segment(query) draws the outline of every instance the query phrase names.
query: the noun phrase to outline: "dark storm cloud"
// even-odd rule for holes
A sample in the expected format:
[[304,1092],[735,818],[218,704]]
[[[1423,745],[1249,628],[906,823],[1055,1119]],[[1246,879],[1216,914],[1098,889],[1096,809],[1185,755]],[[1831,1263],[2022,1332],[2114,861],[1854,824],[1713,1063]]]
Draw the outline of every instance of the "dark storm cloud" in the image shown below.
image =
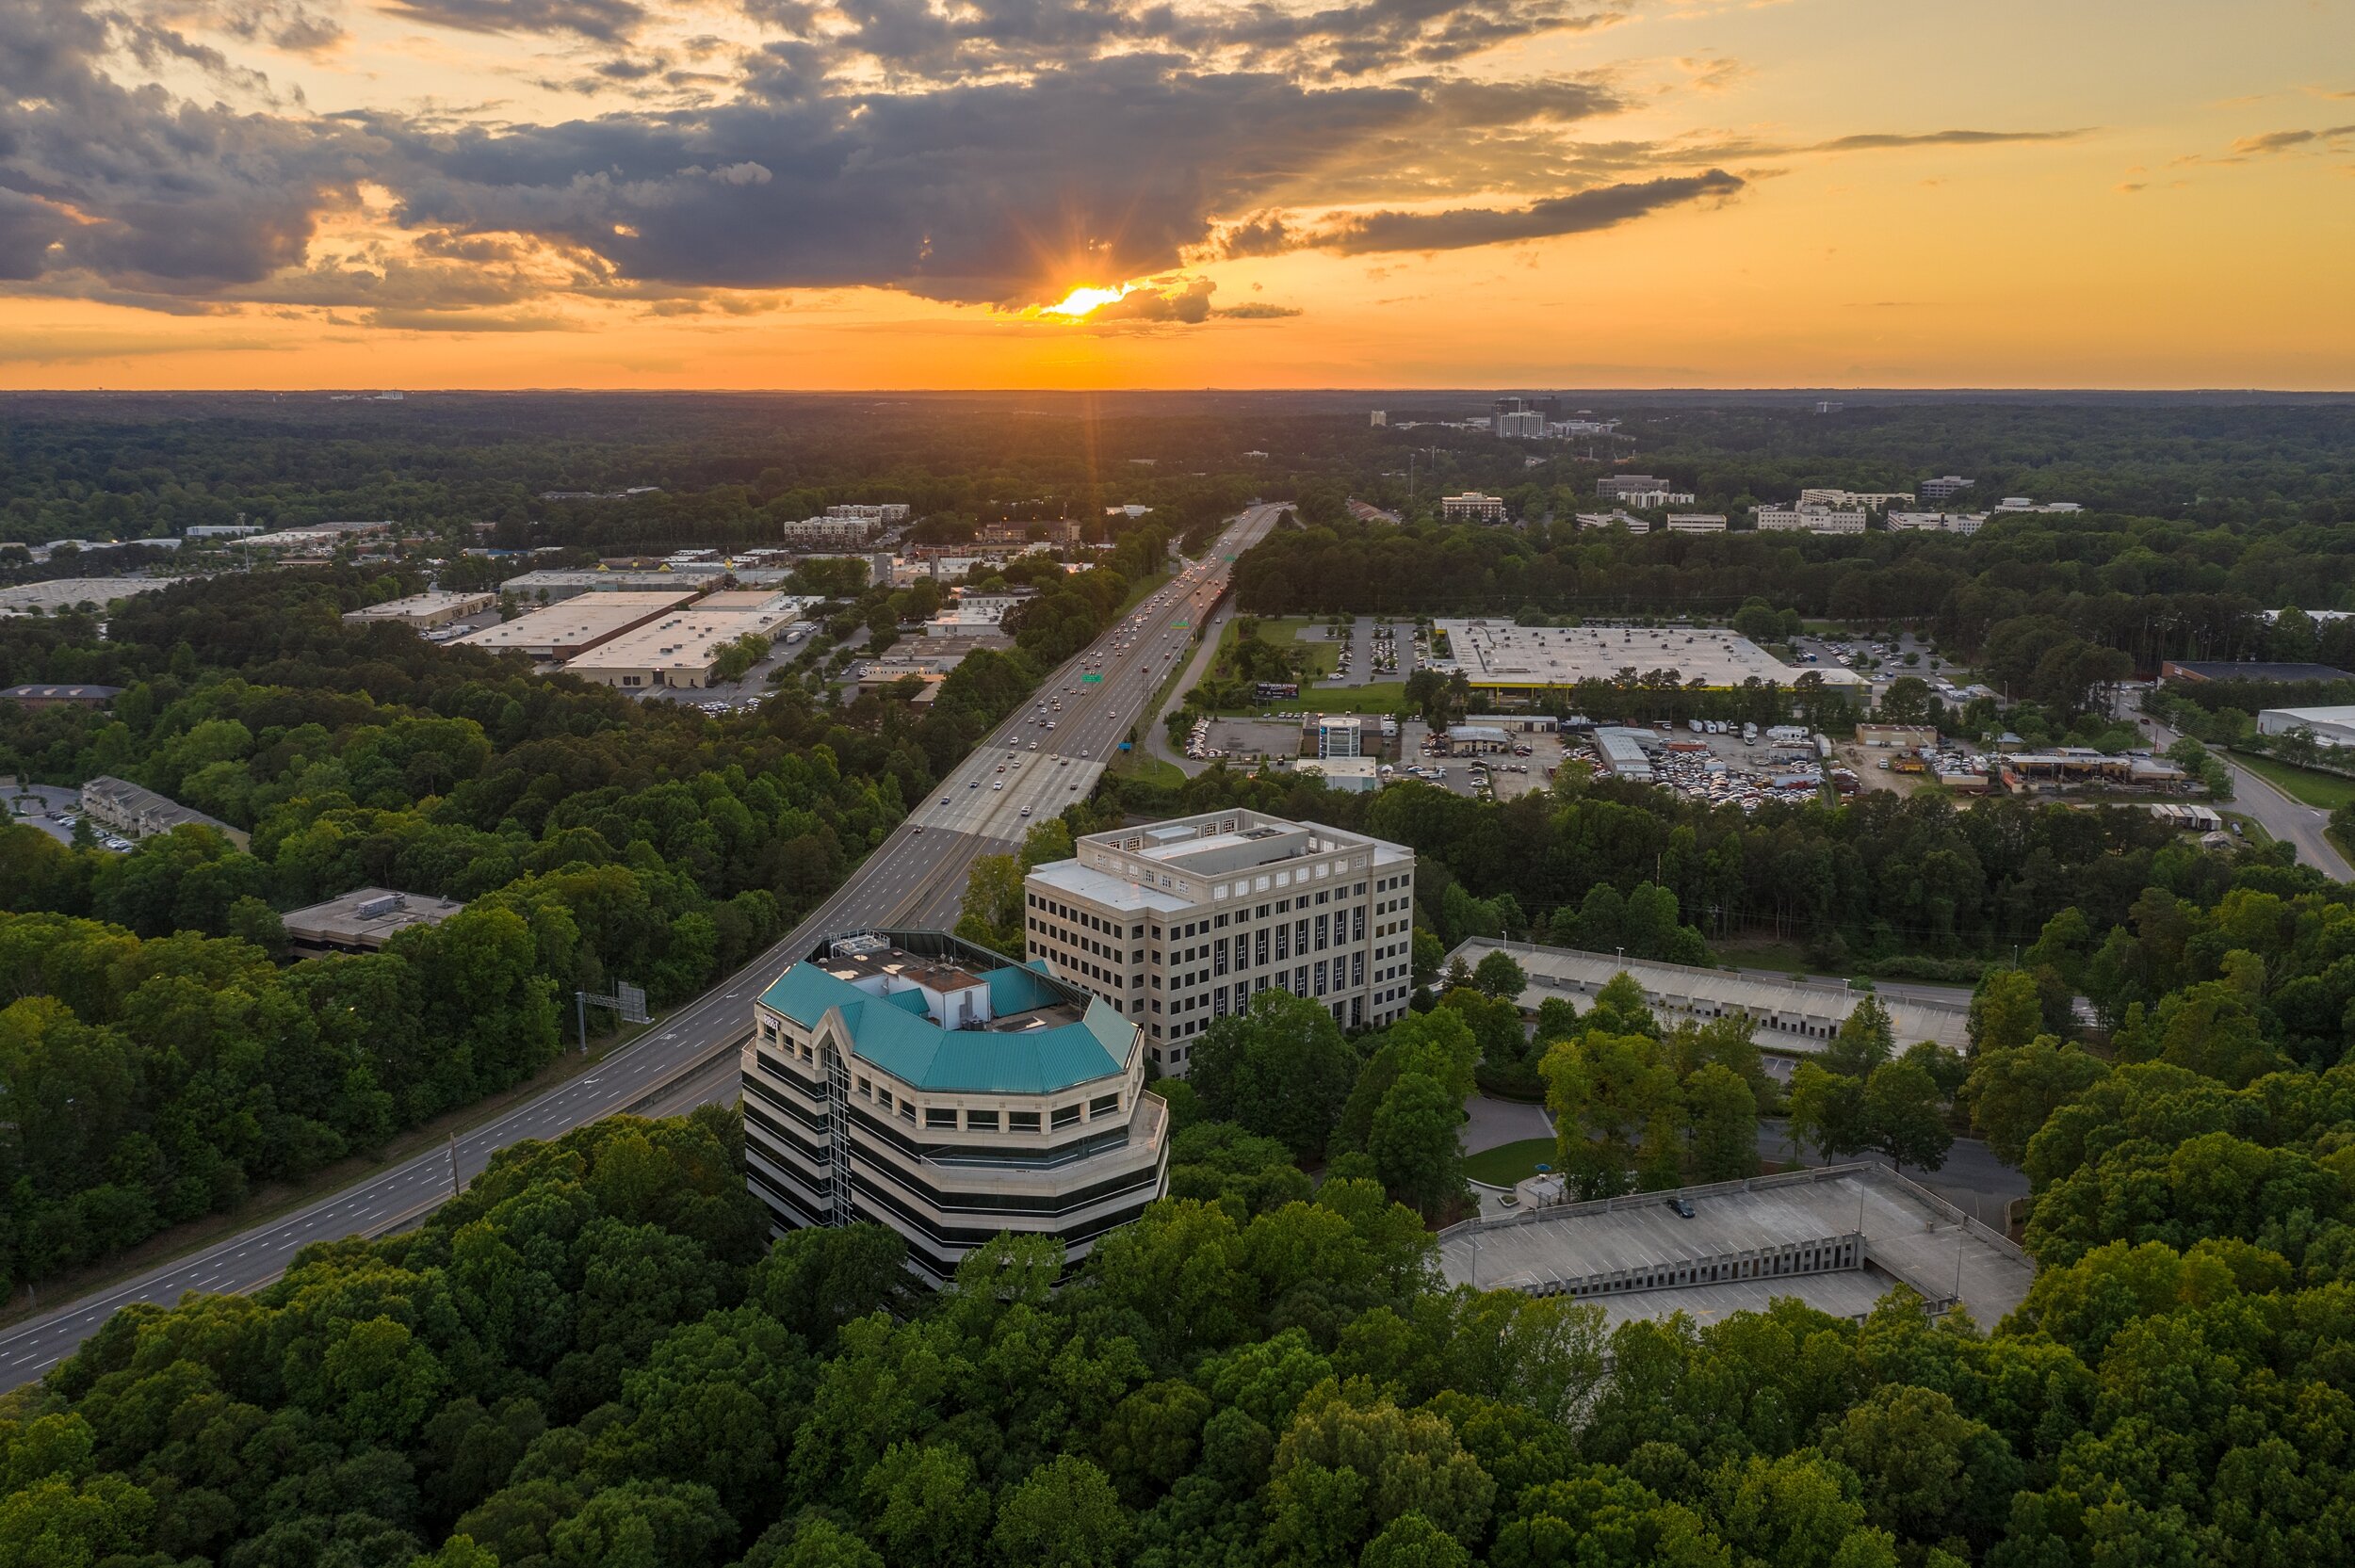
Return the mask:
[[[66,0],[8,0],[0,15],[0,190],[45,202],[65,220],[30,216],[32,237],[42,241],[42,271],[87,270],[117,287],[178,293],[257,281],[302,260],[319,215],[369,169],[371,150],[356,129],[174,99],[152,84],[127,89],[102,67],[110,55],[153,59],[168,55],[209,69],[208,52],[119,16],[94,14]],[[5,245],[11,266],[32,241],[12,233]]]
[[[786,94],[684,115],[582,120],[556,125],[421,135],[385,118],[369,123],[409,171],[398,181],[405,222],[459,232],[516,231],[548,235],[603,255],[626,276],[692,286],[768,287],[885,284],[949,300],[993,301],[1031,297],[1079,273],[1109,280],[1169,269],[1221,212],[1261,208],[1303,170],[1348,155],[1358,144],[1426,122],[1429,99],[1407,86],[1311,89],[1278,74],[1188,74],[1168,59],[1124,57],[1012,83],[853,98]],[[728,174],[749,164],[767,176],[752,181]]]
[[1513,209],[1467,208],[1435,213],[1383,212],[1354,217],[1315,238],[1315,245],[1345,254],[1456,249],[1585,233],[1613,227],[1665,207],[1713,198],[1729,197],[1744,188],[1746,181],[1723,170],[1713,170],[1699,175],[1669,177],[1598,187]]

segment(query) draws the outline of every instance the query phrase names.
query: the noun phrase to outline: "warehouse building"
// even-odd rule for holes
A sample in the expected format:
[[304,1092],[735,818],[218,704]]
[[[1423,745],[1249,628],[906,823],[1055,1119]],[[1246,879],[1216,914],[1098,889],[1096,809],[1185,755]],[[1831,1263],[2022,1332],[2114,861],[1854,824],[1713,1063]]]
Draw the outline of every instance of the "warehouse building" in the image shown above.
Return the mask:
[[388,622],[421,630],[435,628],[495,608],[497,595],[487,591],[473,592],[431,590],[345,612],[341,618],[347,623]]
[[2161,665],[2162,679],[2194,683],[2219,681],[2246,681],[2292,684],[2355,681],[2355,673],[2319,663],[2298,662],[2169,660]]
[[1434,624],[1448,639],[1449,656],[1431,661],[1442,672],[1461,669],[1475,693],[1522,696],[1587,680],[1613,681],[1629,669],[1640,675],[1662,671],[1675,671],[1681,685],[1697,682],[1710,688],[1736,688],[1753,680],[1785,687],[1812,673],[1827,687],[1861,687],[1870,685],[1863,676],[1846,669],[1800,669],[1782,664],[1746,639],[1726,629],[1597,625],[1575,627],[1521,627],[1508,621],[1438,619]]
[[748,637],[771,643],[797,619],[802,598],[749,592],[714,594],[608,640],[565,662],[565,671],[587,680],[625,689],[704,689],[714,684],[717,667],[728,647]]
[[1074,859],[1040,865],[1026,879],[1026,950],[1144,1026],[1152,1062],[1170,1075],[1184,1075],[1194,1041],[1215,1018],[1242,1010],[1252,994],[1274,987],[1320,1001],[1343,1027],[1382,1026],[1403,1015],[1409,996],[1414,857],[1402,846],[1313,823],[1296,823],[1247,809],[1236,808],[1081,837]]
[[2260,710],[2256,717],[2259,734],[2286,735],[2301,730],[2309,732],[2319,744],[2337,747],[2355,746],[2355,705],[2267,709]]
[[825,939],[760,994],[740,1059],[750,1187],[780,1231],[869,1221],[889,1226],[907,1239],[909,1269],[928,1283],[945,1283],[966,1253],[1002,1233],[1054,1236],[1076,1263],[1104,1233],[1132,1219],[1166,1190],[1168,1114],[1161,1099],[1145,1092],[1145,1058],[1137,1024],[1081,987],[935,931],[867,931]]
[[522,652],[545,664],[572,659],[690,603],[695,596],[691,588],[681,586],[658,591],[611,591],[573,597],[525,613],[512,620],[457,638],[452,645],[481,649],[488,652]]
[[402,929],[437,924],[464,909],[463,902],[370,886],[288,913],[282,917],[291,954],[301,958],[333,953],[360,954],[382,951],[392,936]]

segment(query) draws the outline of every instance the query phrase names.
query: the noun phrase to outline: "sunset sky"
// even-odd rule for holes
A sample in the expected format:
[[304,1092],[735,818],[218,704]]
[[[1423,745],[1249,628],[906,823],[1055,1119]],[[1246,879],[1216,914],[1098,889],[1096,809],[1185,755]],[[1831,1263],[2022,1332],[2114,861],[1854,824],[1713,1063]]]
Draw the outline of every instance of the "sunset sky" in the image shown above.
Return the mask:
[[2355,388],[2355,0],[0,0],[0,387],[2052,386]]

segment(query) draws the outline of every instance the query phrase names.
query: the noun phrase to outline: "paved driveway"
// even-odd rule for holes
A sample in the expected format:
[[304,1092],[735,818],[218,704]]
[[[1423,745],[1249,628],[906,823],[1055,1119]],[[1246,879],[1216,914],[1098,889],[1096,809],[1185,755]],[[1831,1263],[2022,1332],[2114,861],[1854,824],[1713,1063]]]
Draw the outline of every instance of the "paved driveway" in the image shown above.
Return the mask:
[[1470,1154],[1514,1142],[1554,1136],[1554,1129],[1542,1106],[1504,1100],[1476,1093],[1466,1101],[1467,1122],[1462,1134],[1464,1151]]

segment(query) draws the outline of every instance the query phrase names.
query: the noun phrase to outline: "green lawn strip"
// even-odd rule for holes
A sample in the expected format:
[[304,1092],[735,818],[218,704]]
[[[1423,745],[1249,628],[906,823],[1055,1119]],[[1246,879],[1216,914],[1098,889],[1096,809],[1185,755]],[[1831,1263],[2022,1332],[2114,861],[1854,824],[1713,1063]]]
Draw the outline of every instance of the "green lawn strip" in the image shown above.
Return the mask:
[[2233,761],[2260,776],[2293,799],[2320,809],[2331,810],[2355,800],[2355,779],[2302,768],[2271,758],[2234,752]]
[[1509,1188],[1519,1181],[1536,1173],[1536,1165],[1556,1163],[1556,1142],[1550,1137],[1515,1141],[1465,1156],[1464,1171],[1469,1179],[1490,1186]]

